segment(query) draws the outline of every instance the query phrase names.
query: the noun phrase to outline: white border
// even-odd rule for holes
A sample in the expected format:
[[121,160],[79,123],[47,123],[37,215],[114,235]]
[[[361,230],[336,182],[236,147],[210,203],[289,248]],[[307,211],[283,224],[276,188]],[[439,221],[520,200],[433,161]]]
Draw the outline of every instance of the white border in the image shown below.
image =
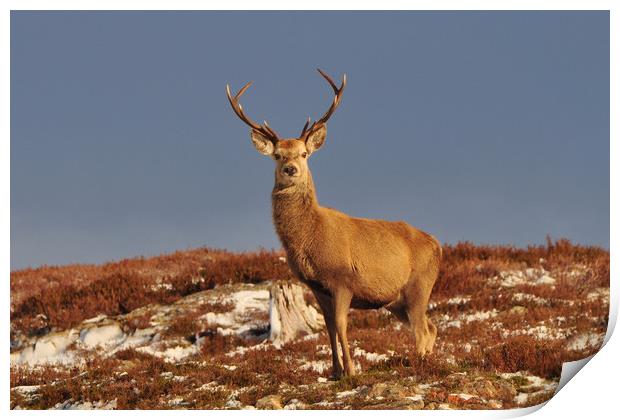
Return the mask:
[[[247,1],[231,0],[212,4],[195,0],[164,1],[160,0],[146,1],[125,0],[93,1],[57,1],[52,4],[47,1],[3,1],[4,11],[0,20],[0,45],[2,56],[6,60],[2,68],[2,107],[1,120],[2,137],[0,159],[0,171],[2,175],[0,194],[5,197],[10,197],[10,19],[10,10],[228,10],[240,9],[245,10],[343,10],[347,9],[370,10],[604,10],[610,10],[611,40],[611,92],[610,115],[617,116],[618,86],[614,75],[619,74],[617,53],[618,21],[616,2],[599,0],[587,1],[566,0],[562,1],[543,0],[501,1],[421,1],[385,0],[378,4],[362,1],[315,0],[311,2],[293,4],[283,1]],[[565,417],[569,418],[600,417],[616,410],[616,385],[620,369],[616,356],[620,347],[617,338],[609,340],[617,319],[618,285],[617,266],[612,261],[611,311],[606,346],[591,360],[589,368],[579,374],[580,379],[571,382],[549,401],[545,409],[532,414],[532,418]],[[474,411],[436,412],[422,411],[413,413],[391,412],[390,415],[403,416],[465,417],[474,418],[509,417],[526,414],[537,408],[530,409],[493,411],[489,412]],[[5,341],[2,363],[3,378],[1,391],[3,411],[9,411],[9,322],[10,289],[3,296],[6,320],[2,323],[2,335]],[[10,265],[10,207],[6,204],[0,208],[5,236],[0,249],[2,271],[6,280],[5,288],[9,289]],[[244,417],[263,418],[274,416],[291,416],[291,412],[229,412],[175,411],[174,416]],[[610,171],[612,192],[617,184],[618,172],[613,164],[618,162],[617,126],[611,117]],[[64,416],[83,416],[84,412],[26,412],[10,411],[10,415],[15,417]],[[610,250],[617,249],[618,227],[612,218],[610,222]],[[135,416],[135,412],[101,412],[93,411],[88,416]],[[617,195],[610,194],[610,214],[618,214],[619,209]],[[356,411],[354,415],[369,418],[380,414],[373,411]],[[147,415],[162,419],[170,415],[164,411],[151,411]],[[318,412],[298,412],[294,416],[305,417],[315,417]]]

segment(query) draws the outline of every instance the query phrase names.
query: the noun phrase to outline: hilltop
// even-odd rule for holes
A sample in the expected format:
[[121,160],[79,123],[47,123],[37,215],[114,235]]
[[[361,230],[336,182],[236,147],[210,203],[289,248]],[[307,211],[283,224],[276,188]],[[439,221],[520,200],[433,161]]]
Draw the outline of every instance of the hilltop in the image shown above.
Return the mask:
[[[609,252],[600,248],[581,246],[563,240],[521,249],[507,246],[476,246],[467,242],[445,246],[441,273],[431,297],[429,315],[439,330],[434,354],[422,360],[412,352],[413,336],[386,311],[351,311],[349,336],[360,375],[338,381],[328,381],[330,358],[328,340],[323,330],[278,347],[269,342],[270,285],[276,281],[292,281],[283,252],[266,250],[239,254],[206,248],[177,252],[156,257],[130,259],[98,265],[74,265],[20,270],[11,273],[11,408],[402,408],[421,409],[522,407],[539,403],[552,397],[560,375],[562,362],[579,359],[597,352],[607,328],[609,301]],[[308,305],[316,305],[309,291],[304,296]]]

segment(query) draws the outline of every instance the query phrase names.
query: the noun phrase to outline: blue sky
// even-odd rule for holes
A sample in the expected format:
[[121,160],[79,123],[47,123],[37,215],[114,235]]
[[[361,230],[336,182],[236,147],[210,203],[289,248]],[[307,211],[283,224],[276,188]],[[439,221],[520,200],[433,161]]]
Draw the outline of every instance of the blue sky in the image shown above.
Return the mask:
[[236,90],[249,80],[255,81],[241,103],[255,120],[266,119],[283,136],[296,136],[308,115],[317,119],[327,108],[332,92],[315,70],[319,66],[336,78],[346,71],[349,82],[340,107],[329,123],[327,143],[310,160],[320,202],[355,216],[407,221],[449,243],[461,241],[523,245],[543,243],[546,235],[609,248],[609,13],[581,12],[11,12],[11,268],[79,262],[90,263],[206,245],[233,250],[280,247],[270,220],[270,193],[273,182],[273,162],[254,151],[247,128],[232,112],[224,94],[226,82]]

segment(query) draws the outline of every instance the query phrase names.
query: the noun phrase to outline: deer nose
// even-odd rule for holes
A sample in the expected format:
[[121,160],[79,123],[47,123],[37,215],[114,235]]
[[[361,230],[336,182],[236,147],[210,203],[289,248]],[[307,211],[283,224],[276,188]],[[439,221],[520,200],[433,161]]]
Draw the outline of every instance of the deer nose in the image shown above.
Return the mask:
[[294,176],[297,172],[297,168],[295,166],[291,165],[288,165],[283,168],[283,171],[286,175],[290,176]]

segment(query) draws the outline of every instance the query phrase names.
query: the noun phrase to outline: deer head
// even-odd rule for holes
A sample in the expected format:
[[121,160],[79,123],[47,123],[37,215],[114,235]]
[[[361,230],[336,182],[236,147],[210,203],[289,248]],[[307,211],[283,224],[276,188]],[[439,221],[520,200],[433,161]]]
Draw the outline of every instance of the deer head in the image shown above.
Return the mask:
[[329,76],[318,68],[317,70],[324,77],[333,89],[335,96],[330,107],[321,118],[311,123],[310,117],[306,122],[299,137],[282,139],[278,135],[265,120],[262,124],[257,124],[246,115],[240,103],[239,99],[251,85],[252,81],[248,83],[233,97],[228,84],[226,87],[228,99],[234,111],[241,120],[251,127],[251,140],[259,153],[273,158],[276,164],[276,184],[280,189],[306,182],[309,171],[307,161],[310,155],[320,148],[324,143],[327,131],[326,126],[327,121],[339,106],[346,83],[346,75],[344,75],[339,89]]

